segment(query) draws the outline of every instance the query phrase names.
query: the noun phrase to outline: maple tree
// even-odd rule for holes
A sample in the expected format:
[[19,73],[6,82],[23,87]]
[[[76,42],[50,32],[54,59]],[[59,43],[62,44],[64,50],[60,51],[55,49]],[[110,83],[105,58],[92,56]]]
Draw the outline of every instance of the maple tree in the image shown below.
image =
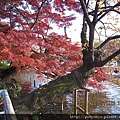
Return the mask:
[[[56,97],[73,90],[75,88],[84,88],[89,78],[93,72],[92,70],[96,68],[97,76],[94,72],[95,80],[93,81],[89,81],[88,83],[94,86],[98,85],[99,81],[104,80],[106,76],[104,74],[99,67],[103,66],[109,61],[115,57],[120,53],[119,47],[113,50],[110,55],[105,56],[103,53],[105,52],[104,46],[109,42],[113,40],[119,41],[120,36],[119,32],[120,32],[118,15],[120,14],[119,9],[120,5],[120,1],[116,0],[99,0],[95,1],[85,0],[48,0],[5,0],[1,0],[0,7],[0,16],[1,20],[0,25],[0,60],[2,61],[7,60],[12,68],[23,71],[27,69],[36,71],[41,77],[45,75],[57,78],[55,81],[51,81],[48,85],[42,86],[46,89],[38,89],[30,94],[26,97],[19,100],[13,101],[14,105],[28,102],[34,94],[33,107],[38,108],[36,104],[42,105],[45,104],[45,101],[51,101]],[[65,35],[60,35],[56,32],[52,32],[52,25],[55,24],[60,28],[66,28],[68,29],[71,24],[72,26],[72,20],[75,20],[76,17],[72,15],[67,15],[67,11],[74,11],[82,15],[83,19],[81,34],[81,45],[77,44],[72,44],[65,30]],[[98,36],[99,41],[104,34],[102,43],[95,48],[94,45],[95,40],[95,36]],[[52,91],[48,92],[47,88],[52,88]],[[114,18],[113,24],[110,21],[113,18]],[[39,101],[43,101],[40,103],[36,102],[36,98],[38,102]],[[102,79],[98,79],[101,75]],[[72,72],[71,73],[67,75],[68,72]],[[112,30],[111,34],[108,33]],[[63,77],[57,77],[61,75]],[[59,91],[59,95],[55,95],[58,93]],[[112,15],[115,16],[111,18]],[[46,95],[46,97],[42,96]]]
[[75,19],[75,17],[69,16],[65,16],[65,14],[63,14],[52,11],[52,5],[46,0],[39,2],[41,1],[35,1],[33,2],[29,0],[27,1],[14,1],[10,2],[9,0],[5,2],[1,1],[1,6],[3,10],[0,16],[2,20],[6,20],[6,22],[1,21],[0,26],[1,30],[0,35],[0,41],[1,47],[0,56],[0,60],[6,60],[10,62],[10,65],[15,67],[19,70],[24,70],[27,68],[34,70],[42,76],[46,70],[47,74],[53,74],[56,76],[60,76],[65,74],[69,71],[71,71],[78,66],[82,65],[82,59],[81,61],[82,56],[80,53],[81,49],[82,50],[80,46],[76,44],[71,44],[69,40],[66,39],[66,35],[58,35],[57,33],[48,31],[52,29],[51,23],[55,23],[60,27],[67,26],[71,25],[71,20]]

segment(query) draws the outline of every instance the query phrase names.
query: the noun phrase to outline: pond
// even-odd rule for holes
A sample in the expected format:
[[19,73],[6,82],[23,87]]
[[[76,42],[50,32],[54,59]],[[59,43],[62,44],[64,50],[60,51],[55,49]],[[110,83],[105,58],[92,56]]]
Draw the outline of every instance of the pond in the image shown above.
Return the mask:
[[[88,88],[91,90],[89,94],[89,104],[88,102],[89,108],[89,114],[119,114],[120,112],[120,86],[115,84],[116,83],[110,82],[103,82],[104,86],[105,84],[106,89],[102,90],[95,89],[91,87]],[[48,104],[41,107],[39,113],[44,114],[73,114],[74,112],[74,94],[72,93],[70,93],[57,99]],[[28,90],[27,92],[30,92],[37,88],[41,85],[46,84],[46,82],[49,82],[49,80],[47,81],[42,81],[42,82],[36,77],[38,76],[32,73],[24,73],[24,75],[22,74],[20,74],[15,78],[24,85],[26,84],[28,85],[27,87],[25,86]],[[78,97],[78,102],[79,106],[84,107],[84,92],[79,92]],[[81,114],[80,110],[79,112],[78,110],[78,114]]]
[[[88,102],[89,109],[88,107],[89,114],[119,114],[120,112],[120,87],[117,85],[106,82],[105,84],[106,88],[105,90],[100,91],[96,89],[91,89],[91,92],[89,94],[89,104]],[[50,103],[47,105],[42,107],[40,112],[43,114],[61,114],[62,106],[63,108],[62,114],[74,114],[74,94],[72,93],[67,95],[62,98],[57,99],[51,103]],[[84,103],[85,105],[84,98],[84,92],[80,93],[79,91],[78,96],[78,105],[83,108],[84,108]],[[78,110],[78,114],[81,114],[80,110],[79,112]]]

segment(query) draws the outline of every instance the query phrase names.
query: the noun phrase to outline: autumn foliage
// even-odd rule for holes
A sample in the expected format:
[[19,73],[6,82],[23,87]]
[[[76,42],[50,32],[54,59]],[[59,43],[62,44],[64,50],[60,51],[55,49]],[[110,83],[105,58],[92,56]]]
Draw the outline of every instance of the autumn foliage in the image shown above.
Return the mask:
[[96,67],[94,70],[94,72],[88,80],[88,85],[93,87],[95,88],[102,89],[106,87],[100,83],[104,81],[109,81],[109,78],[107,73],[105,69],[104,68],[100,68]]
[[[83,57],[81,51],[83,50],[80,44],[76,43],[77,44],[72,44],[70,39],[68,39],[67,34],[59,35],[57,32],[53,31],[53,25],[55,25],[60,28],[69,27],[73,23],[70,21],[75,20],[76,17],[73,15],[66,15],[67,10],[71,11],[73,10],[81,14],[83,12],[82,11],[79,0],[78,2],[74,0],[56,0],[53,2],[46,0],[10,0],[4,0],[6,1],[1,0],[0,3],[0,20],[1,18],[0,27],[0,61],[2,61],[7,60],[10,65],[11,66],[15,66],[18,70],[22,70],[23,71],[27,69],[36,71],[39,75],[43,76],[44,74],[49,76],[51,75],[55,77],[64,75],[78,67],[82,65],[83,64],[82,57]],[[105,79],[104,73],[103,73],[97,68],[96,68],[99,72],[99,74],[94,74],[96,81],[101,76]]]
[[[8,0],[6,1],[1,1],[1,2],[0,6],[2,11],[0,14],[1,21],[0,26],[0,60],[2,61],[6,60],[11,64],[9,65],[14,66],[19,70],[25,70],[27,69],[34,70],[41,75],[46,74],[53,74],[56,76],[60,76],[66,74],[66,73],[71,71],[82,64],[82,59],[81,50],[82,50],[79,44],[71,44],[70,40],[68,40],[66,35],[60,35],[54,32],[52,32],[52,26],[53,22],[57,26],[62,27],[71,25],[71,20],[73,20],[76,18],[73,16],[66,16],[65,14],[61,14],[61,11],[56,8],[60,2],[61,1],[55,1],[54,6],[52,6],[52,4],[46,0],[36,0],[34,1],[30,0],[26,1],[22,0],[14,0],[10,1]],[[57,9],[56,11],[53,11],[53,9]]]

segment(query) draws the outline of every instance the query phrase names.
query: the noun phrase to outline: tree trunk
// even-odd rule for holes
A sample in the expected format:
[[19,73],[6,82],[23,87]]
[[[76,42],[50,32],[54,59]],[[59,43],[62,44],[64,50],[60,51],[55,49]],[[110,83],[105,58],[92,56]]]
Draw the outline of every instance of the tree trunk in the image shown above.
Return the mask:
[[[84,78],[85,76],[85,70],[84,66],[80,66],[82,67],[76,69],[69,74],[65,76],[59,77],[55,80],[52,81],[47,84],[44,85],[32,92],[26,96],[16,100],[13,100],[12,102],[14,106],[15,110],[15,112],[19,114],[19,113],[23,114],[28,113],[37,113],[38,109],[40,109],[40,107],[61,96],[66,94],[74,90],[75,89],[77,89],[81,87],[82,88],[84,88],[85,82]],[[78,74],[79,72],[79,76]],[[24,112],[23,110],[24,108]]]
[[16,67],[11,66],[11,67],[8,68],[4,70],[0,70],[1,72],[1,76],[0,76],[2,81],[5,82],[7,82],[14,77],[17,73]]

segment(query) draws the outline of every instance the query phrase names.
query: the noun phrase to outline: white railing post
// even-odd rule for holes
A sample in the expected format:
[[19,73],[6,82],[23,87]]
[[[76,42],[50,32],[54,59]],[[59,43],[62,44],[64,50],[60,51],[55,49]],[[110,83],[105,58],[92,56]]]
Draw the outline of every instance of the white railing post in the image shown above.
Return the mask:
[[0,93],[3,99],[4,108],[5,120],[17,120],[15,113],[13,108],[12,103],[10,99],[9,95],[6,89],[2,89],[4,90],[0,90]]

